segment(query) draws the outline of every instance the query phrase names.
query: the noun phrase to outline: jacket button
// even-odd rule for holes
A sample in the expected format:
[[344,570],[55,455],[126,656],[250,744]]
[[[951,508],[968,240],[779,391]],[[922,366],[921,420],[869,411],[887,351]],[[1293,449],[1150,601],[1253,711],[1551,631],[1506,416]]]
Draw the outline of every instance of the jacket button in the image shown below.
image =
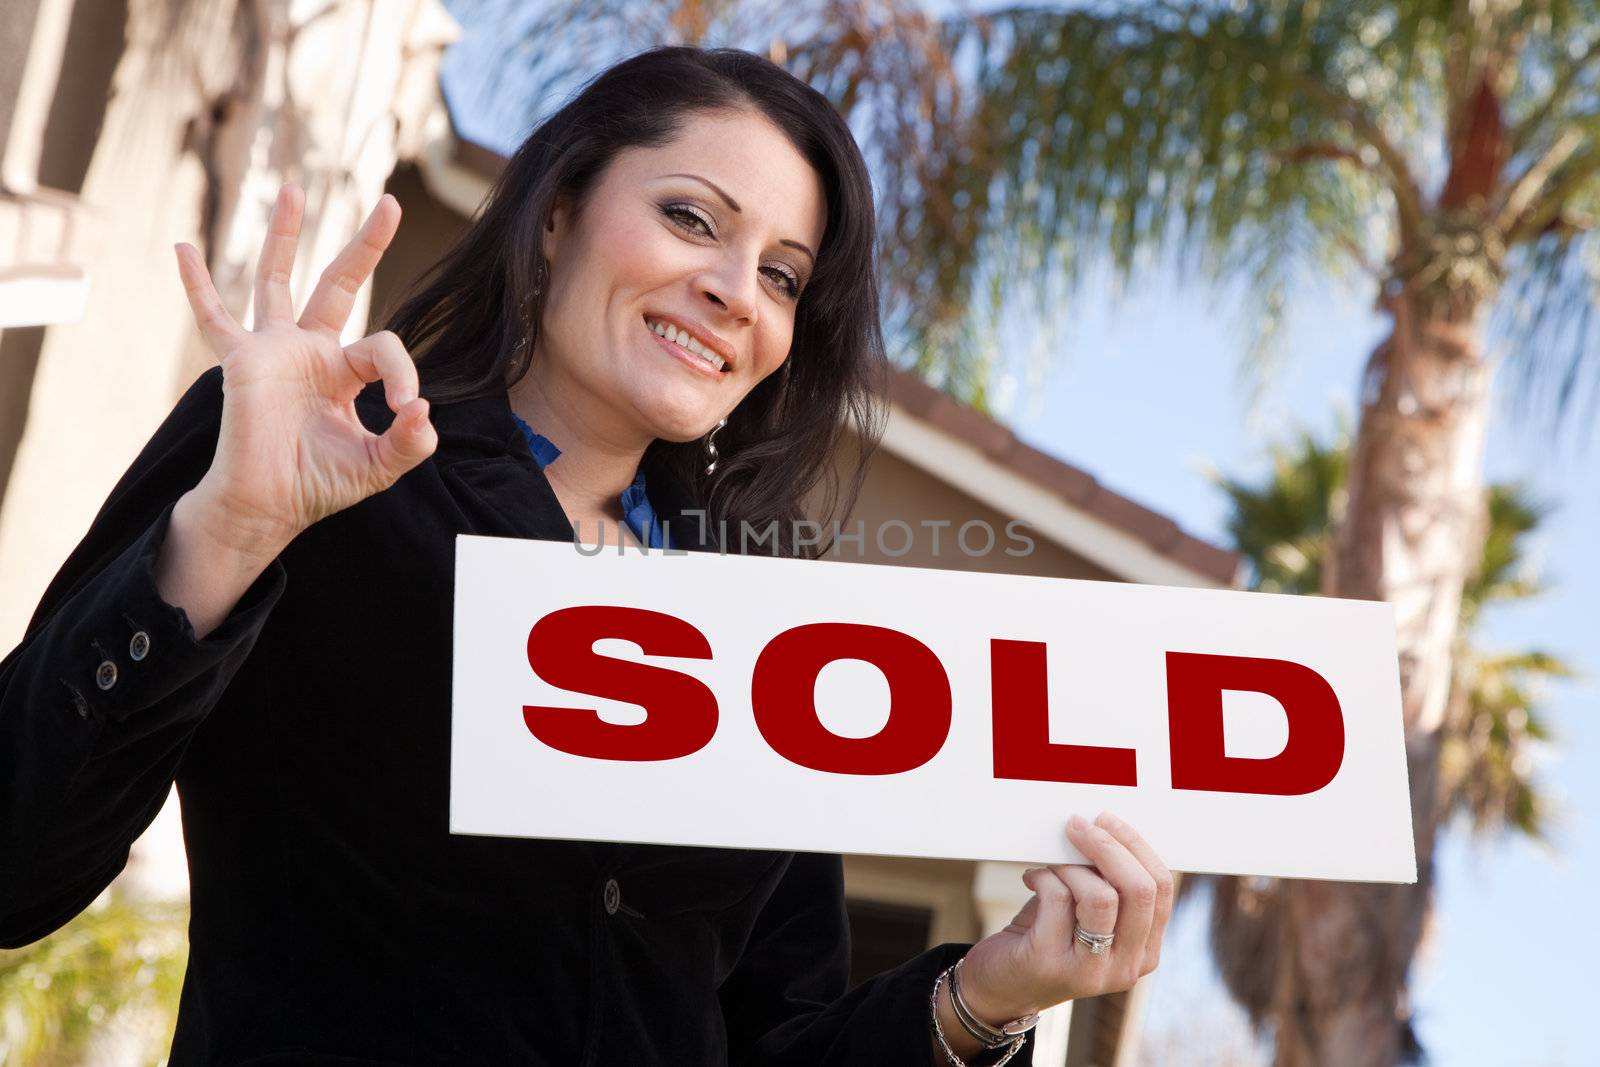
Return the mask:
[[110,690],[117,681],[117,667],[111,660],[105,660],[99,666],[95,676],[98,687],[102,690]]
[[608,879],[604,888],[604,905],[608,914],[614,915],[620,906],[620,890],[616,879]]
[[80,719],[87,719],[89,714],[89,710],[87,702],[83,695],[74,688],[72,694],[75,709]]
[[141,630],[135,633],[130,641],[129,650],[130,657],[134,662],[142,661],[149,652],[150,640],[147,633]]

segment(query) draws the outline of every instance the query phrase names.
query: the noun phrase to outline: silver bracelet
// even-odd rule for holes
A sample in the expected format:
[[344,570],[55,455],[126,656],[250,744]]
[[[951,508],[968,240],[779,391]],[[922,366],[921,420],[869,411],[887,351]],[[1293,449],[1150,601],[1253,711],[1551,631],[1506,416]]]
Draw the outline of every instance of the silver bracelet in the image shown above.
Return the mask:
[[953,1009],[962,1027],[976,1040],[987,1049],[993,1049],[1007,1044],[1017,1035],[1018,1031],[1005,1032],[978,1019],[968,1007],[962,994],[961,979],[961,961],[957,960],[951,969],[948,979]]
[[[951,965],[936,977],[930,1001],[930,1011],[933,1028],[939,1044],[950,1067],[970,1067],[954,1051],[949,1044],[939,1019],[938,1006],[938,996],[941,983],[947,981],[955,969],[955,965]],[[1004,1056],[991,1067],[1000,1067],[1012,1059],[1022,1047],[1028,1037],[1025,1030],[1012,1041]]]

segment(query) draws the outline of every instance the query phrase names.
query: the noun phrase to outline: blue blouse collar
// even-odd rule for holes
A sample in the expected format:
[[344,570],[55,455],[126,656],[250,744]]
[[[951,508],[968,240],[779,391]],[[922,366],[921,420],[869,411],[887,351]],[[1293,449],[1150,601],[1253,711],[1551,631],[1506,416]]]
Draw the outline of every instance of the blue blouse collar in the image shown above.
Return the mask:
[[[647,495],[644,467],[641,463],[631,484],[625,488],[620,498],[625,520],[640,542],[651,548],[663,548],[665,543],[660,523]],[[542,470],[562,454],[560,449],[551,441],[536,431],[513,411],[512,416],[527,442],[535,461]]]

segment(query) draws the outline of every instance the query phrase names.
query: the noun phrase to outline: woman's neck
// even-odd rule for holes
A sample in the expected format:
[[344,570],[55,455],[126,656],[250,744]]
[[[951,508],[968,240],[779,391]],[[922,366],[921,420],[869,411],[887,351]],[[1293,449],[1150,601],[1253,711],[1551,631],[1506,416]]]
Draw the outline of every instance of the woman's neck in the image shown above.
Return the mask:
[[629,440],[625,429],[607,424],[616,417],[600,405],[595,398],[557,382],[548,381],[539,371],[540,363],[536,360],[533,368],[507,392],[511,410],[559,449],[561,454],[543,470],[569,516],[622,518],[620,495],[632,483],[648,441]]

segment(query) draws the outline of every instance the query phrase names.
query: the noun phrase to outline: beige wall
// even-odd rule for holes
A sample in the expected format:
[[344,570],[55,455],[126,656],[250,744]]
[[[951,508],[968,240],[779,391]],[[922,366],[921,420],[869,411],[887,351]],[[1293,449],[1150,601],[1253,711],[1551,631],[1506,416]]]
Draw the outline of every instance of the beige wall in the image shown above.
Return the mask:
[[[863,555],[853,543],[839,546],[829,557],[843,560],[970,571],[1114,581],[1117,577],[1025,526],[1018,529],[1033,542],[1030,550],[1023,541],[1009,538],[1006,528],[1012,517],[978,501],[903,458],[880,448],[872,460],[853,518],[840,525],[845,532],[855,532],[857,519],[864,522],[866,535]],[[967,555],[959,545],[958,529],[970,521],[983,521],[994,534],[994,548],[981,555]],[[898,555],[906,537],[903,530],[885,529],[881,552],[875,534],[886,523],[897,519],[912,526],[910,550]],[[984,540],[975,527],[967,543],[974,552],[981,550]],[[947,522],[940,530],[936,554],[932,529],[923,527],[924,522]],[[855,462],[854,440],[840,456],[840,463]],[[1026,555],[1010,555],[1006,550],[1027,551]]]

